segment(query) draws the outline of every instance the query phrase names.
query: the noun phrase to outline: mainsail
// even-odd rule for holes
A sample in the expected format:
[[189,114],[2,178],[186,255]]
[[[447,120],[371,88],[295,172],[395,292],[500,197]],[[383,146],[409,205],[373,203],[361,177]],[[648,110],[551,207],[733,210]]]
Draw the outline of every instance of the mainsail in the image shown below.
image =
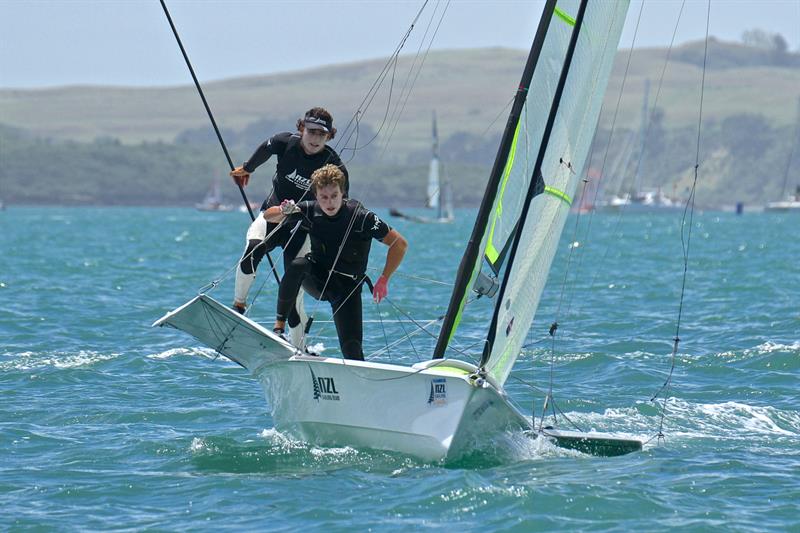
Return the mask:
[[438,141],[438,137],[435,111],[433,117],[432,136],[432,155],[430,164],[427,188],[427,196],[426,207],[431,208],[440,208],[440,189],[439,166]]
[[[492,297],[499,288],[481,365],[499,385],[505,381],[518,355],[534,316],[587,155],[628,7],[628,1],[610,2],[564,0],[547,2],[528,60],[467,251],[462,261],[445,321],[433,357],[442,357],[455,333],[470,289]],[[488,275],[482,271],[484,263],[490,270]]]

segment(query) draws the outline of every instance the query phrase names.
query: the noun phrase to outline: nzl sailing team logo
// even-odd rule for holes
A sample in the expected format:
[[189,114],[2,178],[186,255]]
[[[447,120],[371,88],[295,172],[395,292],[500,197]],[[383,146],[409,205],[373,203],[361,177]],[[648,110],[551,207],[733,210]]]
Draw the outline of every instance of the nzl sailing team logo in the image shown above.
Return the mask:
[[428,402],[429,405],[443,405],[447,403],[447,395],[446,378],[436,378],[431,380],[430,391]]
[[314,374],[313,370],[309,367],[311,373],[313,389],[313,399],[319,401],[320,399],[338,401],[340,400],[340,395],[336,388],[334,380],[332,377],[318,377]]

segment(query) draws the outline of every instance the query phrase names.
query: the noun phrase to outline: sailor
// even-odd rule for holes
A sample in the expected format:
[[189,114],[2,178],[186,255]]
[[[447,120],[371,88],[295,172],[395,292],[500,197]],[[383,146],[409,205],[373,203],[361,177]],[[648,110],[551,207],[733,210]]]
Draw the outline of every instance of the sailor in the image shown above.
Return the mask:
[[[325,144],[335,137],[336,131],[331,114],[323,107],[314,107],[306,112],[303,118],[296,121],[297,133],[285,132],[276,134],[260,145],[249,159],[230,173],[234,181],[242,187],[247,186],[251,174],[273,155],[277,155],[277,168],[272,180],[272,191],[261,207],[262,211],[271,206],[279,206],[284,199],[296,202],[314,199],[313,192],[309,190],[310,177],[314,171],[327,164],[333,164],[340,168],[345,178],[342,191],[346,196],[349,189],[348,173],[337,152]],[[233,308],[241,313],[245,312],[248,292],[255,278],[256,269],[265,254],[278,246],[283,247],[283,259],[285,268],[299,253],[302,257],[308,250],[307,235],[302,231],[293,232],[287,224],[275,231],[277,224],[268,224],[264,217],[258,216],[247,230],[245,250],[236,271]],[[302,300],[303,292],[299,292],[296,306],[292,308],[292,324],[300,324],[301,328],[292,328],[292,340],[299,346],[303,336],[302,328],[306,320]]]
[[327,165],[311,174],[311,189],[316,197],[316,201],[304,201],[296,204],[291,200],[284,201],[281,205],[268,208],[263,215],[268,222],[294,226],[299,222],[310,235],[311,253],[297,256],[288,267],[280,284],[274,332],[283,334],[287,321],[294,326],[290,312],[297,293],[302,286],[313,297],[330,303],[342,353],[345,358],[363,360],[362,342],[363,334],[361,288],[365,280],[371,242],[374,238],[389,247],[382,273],[373,286],[373,300],[378,303],[387,296],[389,279],[401,263],[408,245],[405,238],[356,200],[345,198],[346,176],[337,165]]

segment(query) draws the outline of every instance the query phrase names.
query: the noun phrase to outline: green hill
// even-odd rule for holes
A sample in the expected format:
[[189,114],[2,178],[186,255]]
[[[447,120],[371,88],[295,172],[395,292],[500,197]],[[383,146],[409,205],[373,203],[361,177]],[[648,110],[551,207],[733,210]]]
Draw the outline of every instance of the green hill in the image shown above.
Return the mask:
[[[211,179],[226,172],[226,165],[193,85],[174,87],[133,88],[117,87],[67,87],[33,90],[0,90],[0,194],[8,202],[115,203],[193,203],[200,198]],[[437,110],[443,157],[450,173],[467,182],[455,195],[460,204],[477,202],[520,75],[526,52],[506,48],[431,52],[407,100],[406,80],[413,58],[403,57],[394,71],[394,85],[387,80],[360,122],[359,145],[379,131],[377,140],[360,152],[349,166],[369,176],[370,186],[361,196],[379,203],[417,203],[421,197],[429,150],[431,112]],[[706,175],[700,199],[711,205],[738,200],[761,201],[778,195],[792,137],[800,83],[800,57],[796,54],[711,40],[710,44],[703,112],[704,168],[713,169],[713,175]],[[246,159],[259,141],[278,130],[293,129],[294,119],[312,105],[323,105],[332,111],[343,143],[345,127],[386,62],[375,60],[265,76],[255,76],[204,83],[204,90],[236,162]],[[693,162],[693,142],[696,134],[703,53],[703,43],[692,43],[673,49],[658,102],[658,120],[649,138],[647,160],[659,162],[648,167],[648,185],[682,188]],[[639,129],[645,79],[650,81],[652,106],[667,53],[666,49],[641,49],[633,51],[616,120],[617,133]],[[598,139],[607,138],[629,54],[620,50],[606,97]],[[624,176],[609,176],[605,190],[624,188]],[[383,118],[403,106],[403,112],[395,127]],[[599,147],[592,164],[599,167],[604,147]],[[625,149],[612,143],[608,159]],[[746,160],[737,150],[743,144],[750,148]],[[738,173],[747,168],[745,183]],[[734,187],[726,180],[736,177]]]

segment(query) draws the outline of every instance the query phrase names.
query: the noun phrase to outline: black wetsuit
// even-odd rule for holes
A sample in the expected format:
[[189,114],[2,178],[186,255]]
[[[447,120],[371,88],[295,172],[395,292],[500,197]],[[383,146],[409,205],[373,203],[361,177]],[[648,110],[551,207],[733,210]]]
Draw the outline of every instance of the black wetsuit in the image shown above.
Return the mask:
[[[346,197],[349,190],[349,178],[347,170],[336,151],[327,145],[319,153],[312,155],[306,154],[301,145],[301,133],[282,132],[273,136],[260,145],[247,161],[243,165],[244,170],[251,173],[272,156],[277,155],[277,169],[272,181],[273,185],[271,194],[263,203],[261,209],[280,204],[284,200],[289,199],[299,202],[303,200],[314,200],[314,195],[309,189],[311,174],[326,164],[335,164],[344,172],[346,179],[344,192]],[[241,269],[246,274],[254,273],[264,254],[278,246],[284,248],[285,265],[295,257],[305,238],[305,233],[298,232],[290,241],[292,225],[285,225],[262,246],[261,241],[253,240],[249,242],[241,263]],[[276,224],[267,224],[267,235],[275,229]]]
[[298,205],[300,212],[289,217],[289,224],[294,225],[299,221],[311,236],[311,252],[304,257],[297,257],[287,268],[279,290],[277,316],[278,320],[289,320],[290,326],[295,327],[289,314],[301,285],[313,297],[330,302],[342,353],[345,358],[363,360],[362,342],[363,338],[361,290],[365,276],[372,239],[383,240],[392,229],[376,215],[362,206],[357,200],[346,200],[338,213],[332,217],[325,215],[317,202],[302,202]]

